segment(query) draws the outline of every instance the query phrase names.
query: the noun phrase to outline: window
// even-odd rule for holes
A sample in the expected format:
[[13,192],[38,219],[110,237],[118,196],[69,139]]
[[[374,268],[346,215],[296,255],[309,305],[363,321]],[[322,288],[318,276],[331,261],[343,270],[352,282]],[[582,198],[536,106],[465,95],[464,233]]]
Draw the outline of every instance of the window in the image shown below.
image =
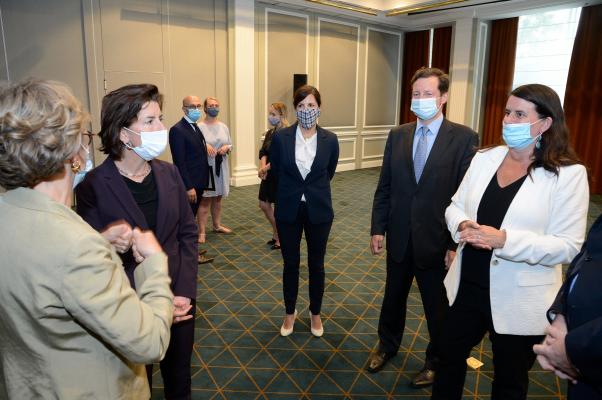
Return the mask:
[[581,8],[573,8],[523,16],[519,17],[519,22],[513,88],[530,83],[540,83],[551,87],[557,92],[561,100],[564,100],[565,89],[574,41],[579,20]]

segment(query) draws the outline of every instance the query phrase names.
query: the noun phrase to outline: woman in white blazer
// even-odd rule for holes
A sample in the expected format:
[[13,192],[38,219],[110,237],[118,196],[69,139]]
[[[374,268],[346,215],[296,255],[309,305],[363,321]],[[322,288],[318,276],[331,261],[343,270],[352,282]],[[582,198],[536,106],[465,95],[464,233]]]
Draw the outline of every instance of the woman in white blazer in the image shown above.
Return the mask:
[[541,341],[548,323],[545,316],[562,282],[561,264],[569,262],[578,252],[584,239],[589,198],[589,193],[586,170],[570,147],[562,107],[557,94],[545,85],[531,84],[516,88],[508,98],[503,125],[503,138],[506,145],[487,148],[477,152],[459,188],[446,211],[446,220],[448,228],[459,245],[456,257],[444,281],[451,309],[445,326],[441,354],[441,368],[436,375],[432,399],[461,399],[466,371],[466,360],[473,346],[478,345],[487,331],[492,344],[494,371],[491,399],[525,399],[528,391],[528,372],[536,359],[531,346]]

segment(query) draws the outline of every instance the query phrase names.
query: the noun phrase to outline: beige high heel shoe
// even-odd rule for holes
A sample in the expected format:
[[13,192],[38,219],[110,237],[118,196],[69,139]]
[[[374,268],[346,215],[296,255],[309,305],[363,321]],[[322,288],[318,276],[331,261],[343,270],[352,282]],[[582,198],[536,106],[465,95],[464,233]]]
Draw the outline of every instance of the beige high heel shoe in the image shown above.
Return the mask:
[[293,323],[289,329],[288,327],[288,329],[284,327],[284,322],[283,325],[282,325],[280,330],[280,334],[283,338],[284,337],[288,336],[293,333],[294,327],[294,323],[298,313],[297,312],[296,308],[295,310],[293,319]]
[[320,325],[322,325],[319,329],[315,329],[313,326],[312,319],[312,314],[310,310],[309,314],[310,318],[310,329],[312,334],[316,337],[321,337],[323,334],[324,333],[323,324]]

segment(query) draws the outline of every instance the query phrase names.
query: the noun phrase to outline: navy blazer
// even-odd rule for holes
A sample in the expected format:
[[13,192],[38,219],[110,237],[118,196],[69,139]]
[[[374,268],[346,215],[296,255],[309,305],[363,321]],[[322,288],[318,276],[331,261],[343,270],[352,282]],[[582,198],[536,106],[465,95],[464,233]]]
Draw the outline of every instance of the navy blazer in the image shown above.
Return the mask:
[[206,189],[209,184],[209,165],[205,139],[200,130],[196,132],[189,122],[183,117],[179,122],[172,127],[169,132],[169,142],[173,161],[180,173],[186,190],[194,188],[201,189]]
[[468,127],[444,119],[429,155],[419,182],[416,182],[413,160],[413,143],[416,126],[416,122],[404,124],[391,130],[386,143],[378,185],[374,195],[371,224],[371,235],[387,235],[387,251],[396,262],[402,262],[411,236],[415,263],[420,269],[443,268],[443,260],[447,249],[455,250],[456,246],[447,228],[445,217],[445,211],[468,169],[478,143],[478,135]]
[[334,175],[338,161],[339,153],[339,146],[336,134],[317,126],[317,144],[316,155],[309,173],[304,180],[297,167],[295,157],[295,146],[297,124],[278,130],[278,134],[274,135],[271,143],[270,152],[271,173],[275,174],[278,178],[278,184],[275,208],[275,219],[291,223],[296,219],[302,195],[305,195],[308,217],[311,223],[316,224],[330,222],[334,219],[331,196],[330,181]]
[[[565,338],[565,345],[568,356],[572,363],[579,371],[578,384],[584,384],[593,387],[602,397],[602,293],[600,289],[602,285],[602,215],[600,215],[592,226],[580,253],[575,257],[567,272],[566,279],[548,313],[548,317],[551,323],[551,313],[564,315],[567,323],[568,333]],[[571,290],[570,287],[576,276],[576,280]]]
[[[197,287],[198,257],[198,249],[197,245],[198,229],[187,198],[182,180],[176,168],[171,164],[157,159],[150,162],[156,183],[158,196],[157,222],[155,235],[168,257],[169,275],[172,281],[171,286],[174,295],[195,299]],[[119,220],[124,220],[134,228],[149,229],[146,220],[112,159],[108,157],[102,164],[86,174],[85,180],[76,187],[77,213],[97,231],[101,231],[110,224]],[[133,271],[137,265],[130,249],[126,254],[120,254],[126,272],[134,288]]]

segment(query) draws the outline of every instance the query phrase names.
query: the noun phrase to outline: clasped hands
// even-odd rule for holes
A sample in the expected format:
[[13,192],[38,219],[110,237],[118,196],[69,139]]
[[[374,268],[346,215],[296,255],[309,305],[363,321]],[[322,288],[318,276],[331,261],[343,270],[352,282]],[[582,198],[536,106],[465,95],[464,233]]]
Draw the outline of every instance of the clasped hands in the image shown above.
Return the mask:
[[546,337],[542,343],[533,346],[533,350],[537,355],[537,359],[542,368],[554,372],[560,379],[568,379],[573,383],[577,383],[578,372],[569,359],[566,351],[565,338],[568,331],[565,319],[563,315],[557,314],[553,322],[546,330]]
[[116,251],[122,254],[127,252],[131,247],[135,260],[139,263],[154,253],[162,251],[161,247],[154,235],[152,231],[143,231],[138,228],[132,229],[130,225],[124,220],[119,220],[107,226],[104,230],[99,233],[115,247]]
[[230,146],[226,144],[217,149],[211,145],[210,144],[206,144],[207,152],[209,156],[214,157],[218,154],[223,155],[227,154],[230,149]]
[[505,230],[499,230],[490,226],[485,225],[481,225],[474,221],[468,220],[464,220],[458,227],[458,231],[460,234],[460,242],[466,242],[476,248],[488,250],[492,250],[496,248],[502,248],[506,241],[506,234]]

